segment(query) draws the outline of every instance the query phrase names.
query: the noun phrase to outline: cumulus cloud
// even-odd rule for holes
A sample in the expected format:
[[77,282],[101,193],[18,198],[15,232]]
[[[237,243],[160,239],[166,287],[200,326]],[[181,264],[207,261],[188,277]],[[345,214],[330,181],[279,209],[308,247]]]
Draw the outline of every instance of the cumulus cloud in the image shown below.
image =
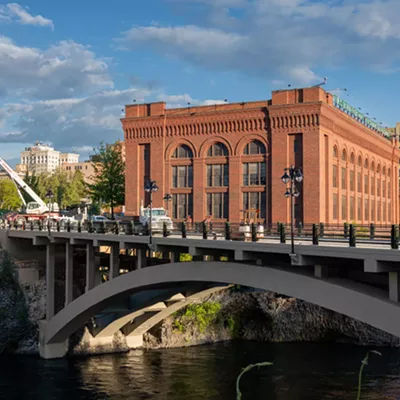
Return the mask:
[[102,91],[86,97],[62,99],[45,100],[23,103],[10,103],[3,106],[0,110],[6,118],[9,129],[3,129],[0,135],[0,142],[33,142],[37,140],[51,143],[58,148],[66,150],[78,149],[82,152],[97,145],[102,139],[110,143],[121,137],[122,132],[119,118],[124,105],[130,103],[133,97],[141,101],[151,93],[144,89],[131,88],[124,90],[114,90]]
[[0,21],[3,20],[11,22],[11,21],[15,21],[22,25],[30,25],[54,28],[54,24],[52,20],[39,15],[34,16],[27,11],[28,10],[15,3],[10,3],[5,5],[0,5]]
[[174,95],[168,95],[164,93],[157,94],[157,101],[163,101],[167,103],[167,107],[171,108],[172,107],[174,108],[191,106],[212,105],[219,104],[223,104],[226,102],[223,100],[214,99],[199,100],[194,98],[188,94]]
[[96,57],[87,47],[72,41],[62,41],[44,50],[28,47],[22,47],[15,43],[8,37],[0,36],[0,86],[2,90],[0,97],[10,92],[25,96],[41,99],[75,97],[92,90],[107,87],[112,88],[113,83],[108,73],[108,65],[102,60]]
[[[182,26],[143,26],[135,27],[122,34],[121,40],[126,49],[133,50],[141,46],[146,46],[161,54],[171,56],[214,70],[233,70],[259,76],[268,76],[278,79],[290,79],[292,84],[309,84],[318,83],[321,78],[316,71],[321,68],[326,68],[342,66],[344,62],[356,63],[367,68],[394,70],[400,60],[399,42],[400,36],[400,26],[397,21],[400,14],[400,2],[396,0],[333,0],[321,2],[310,0],[175,0],[187,5],[200,3],[218,16],[222,9],[228,16],[231,8],[240,9],[242,13],[233,27],[226,24],[210,24],[213,18]],[[379,67],[375,64],[379,58]]]

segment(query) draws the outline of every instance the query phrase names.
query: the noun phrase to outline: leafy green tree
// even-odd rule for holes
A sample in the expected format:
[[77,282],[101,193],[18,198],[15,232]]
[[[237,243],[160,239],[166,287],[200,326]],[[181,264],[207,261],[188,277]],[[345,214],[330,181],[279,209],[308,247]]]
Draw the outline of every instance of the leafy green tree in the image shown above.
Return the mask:
[[4,209],[15,210],[22,206],[22,201],[19,195],[15,185],[12,181],[7,179],[8,180],[0,180],[0,209]]
[[102,142],[96,152],[96,154],[91,158],[99,161],[93,162],[94,172],[94,183],[88,186],[93,200],[110,206],[111,210],[111,218],[114,219],[114,208],[123,205],[125,201],[125,166],[119,146],[114,145],[108,146]]
[[[82,199],[87,197],[88,189],[81,172],[77,171],[72,175],[66,171],[60,170],[56,170],[53,174],[43,173],[44,174],[26,176],[25,181],[44,201],[48,201],[45,196],[50,188],[54,194],[54,198],[53,201],[58,203],[61,208],[65,208],[69,206],[75,205],[80,203]],[[25,201],[31,201],[28,195]]]

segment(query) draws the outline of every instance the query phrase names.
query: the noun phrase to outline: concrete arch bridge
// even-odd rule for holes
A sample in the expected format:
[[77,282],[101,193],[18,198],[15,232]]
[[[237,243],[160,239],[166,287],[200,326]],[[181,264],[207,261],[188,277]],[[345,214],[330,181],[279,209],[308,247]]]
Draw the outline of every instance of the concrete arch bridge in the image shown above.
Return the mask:
[[[0,233],[1,243],[12,253],[18,251],[20,258],[23,253],[44,252],[46,256],[46,274],[48,302],[46,320],[40,323],[40,353],[43,358],[59,358],[66,354],[69,337],[96,316],[103,315],[98,325],[92,328],[93,337],[100,342],[106,341],[118,331],[124,334],[130,347],[135,348],[141,346],[143,334],[165,318],[191,302],[201,299],[235,284],[274,292],[301,299],[325,308],[351,317],[396,336],[400,336],[400,315],[398,270],[400,258],[398,251],[377,249],[300,246],[296,246],[296,255],[290,255],[290,245],[186,239],[154,238],[150,246],[147,237],[123,237],[116,235],[104,235],[56,232],[50,234],[44,232],[9,231]],[[80,296],[73,299],[72,290],[74,271],[74,251],[76,247],[86,252],[86,291]],[[56,314],[54,307],[56,258],[64,260],[61,267],[65,269],[65,307]],[[109,280],[101,284],[98,278],[99,266],[95,263],[102,246],[107,246],[110,250],[107,254],[108,260]],[[133,259],[133,266],[130,271],[120,269],[121,253]],[[181,253],[192,254],[194,262],[177,262]],[[152,256],[155,251],[163,253],[163,264],[156,264]],[[125,305],[123,309],[116,308],[121,302]],[[223,255],[227,261],[219,261]]]

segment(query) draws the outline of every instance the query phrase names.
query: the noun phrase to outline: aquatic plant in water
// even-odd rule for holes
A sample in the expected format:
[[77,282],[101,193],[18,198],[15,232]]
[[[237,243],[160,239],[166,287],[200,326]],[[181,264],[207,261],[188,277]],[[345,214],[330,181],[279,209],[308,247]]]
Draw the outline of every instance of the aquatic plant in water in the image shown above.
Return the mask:
[[[242,400],[242,394],[240,390],[240,381],[243,375],[252,369],[257,368],[271,366],[274,364],[270,362],[262,362],[260,363],[252,364],[244,368],[237,378],[236,383],[236,400]],[[362,379],[363,371],[365,366],[368,365],[369,359],[370,354],[382,355],[378,351],[372,350],[369,351],[361,362],[361,365],[358,378],[358,385],[357,400],[361,400]]]

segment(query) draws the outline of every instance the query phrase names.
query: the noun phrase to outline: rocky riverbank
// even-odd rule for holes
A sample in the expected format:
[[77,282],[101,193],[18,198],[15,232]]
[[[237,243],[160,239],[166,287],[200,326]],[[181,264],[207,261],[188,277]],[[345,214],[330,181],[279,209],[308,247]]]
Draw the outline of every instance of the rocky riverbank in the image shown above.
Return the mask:
[[400,339],[360,322],[350,318],[303,301],[278,295],[270,292],[243,292],[232,290],[212,296],[205,302],[192,305],[165,320],[159,325],[146,334],[144,338],[144,347],[152,348],[184,347],[237,339],[264,342],[298,342],[303,341],[312,342],[329,341],[333,342],[354,343],[360,345],[391,346],[395,347],[400,346]]
[[[164,321],[144,335],[144,348],[164,348],[192,346],[230,340],[249,340],[263,342],[273,342],[326,341],[355,343],[361,345],[390,346],[400,346],[400,339],[345,316],[302,301],[268,292],[252,292],[238,288],[233,288],[210,297],[203,302],[190,305]],[[38,321],[44,318],[46,309],[45,282],[41,280],[32,284],[19,285],[11,261],[8,257],[1,263],[0,272],[0,354],[4,351],[26,354],[38,354]],[[106,344],[96,344],[86,328],[76,334],[70,341],[70,354],[94,354],[129,350],[122,335],[116,335],[112,343]]]

